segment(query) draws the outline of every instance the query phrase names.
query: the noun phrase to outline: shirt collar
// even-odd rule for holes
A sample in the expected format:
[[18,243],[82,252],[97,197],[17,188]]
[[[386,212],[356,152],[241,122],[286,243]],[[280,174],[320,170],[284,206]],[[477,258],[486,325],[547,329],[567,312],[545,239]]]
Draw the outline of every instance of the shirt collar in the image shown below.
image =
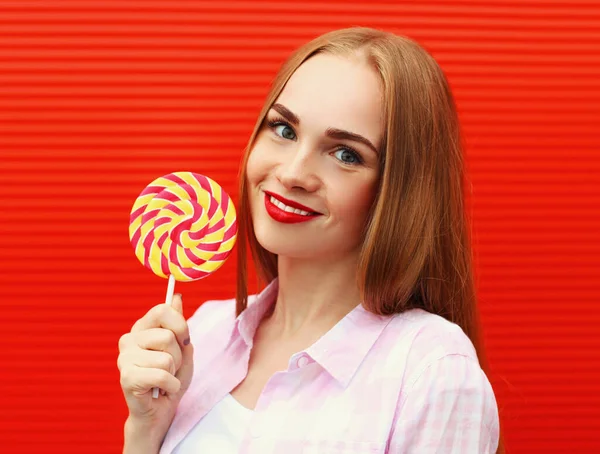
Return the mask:
[[250,348],[253,344],[254,335],[260,323],[270,306],[275,303],[278,291],[278,280],[276,277],[264,290],[257,295],[249,296],[247,308],[236,318],[229,340],[229,344],[233,341],[236,335],[239,335]]
[[[370,313],[360,303],[317,341],[303,352],[299,352],[294,356],[305,353],[318,363],[335,379],[343,386],[346,387],[388,323],[392,320],[393,316],[381,316]],[[254,298],[250,297],[248,306],[237,318],[229,341],[231,342],[237,333],[250,348],[253,344],[254,335],[262,319],[267,311],[276,300],[278,291],[278,280],[276,277],[263,291]]]
[[387,325],[392,320],[393,316],[381,316],[370,313],[361,304],[356,307],[315,343],[305,351],[344,387],[346,387],[373,346]]

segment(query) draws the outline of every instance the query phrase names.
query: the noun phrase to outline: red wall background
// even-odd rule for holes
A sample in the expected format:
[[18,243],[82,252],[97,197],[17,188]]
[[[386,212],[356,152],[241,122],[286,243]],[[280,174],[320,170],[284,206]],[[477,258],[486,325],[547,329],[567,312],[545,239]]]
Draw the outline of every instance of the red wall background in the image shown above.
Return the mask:
[[[448,75],[456,95],[468,145],[467,158],[472,184],[470,203],[474,224],[481,308],[495,387],[509,453],[600,453],[599,355],[600,289],[600,148],[600,3],[593,1],[530,0],[373,2],[155,1],[6,1],[0,0],[0,347],[0,436],[3,452],[120,453],[125,412],[116,364],[118,339],[148,308],[163,301],[167,283],[140,266],[128,241],[128,213],[140,190],[156,177],[178,170],[194,170],[216,179],[237,200],[236,177],[239,160],[269,84],[283,59],[297,46],[324,31],[354,25],[374,26],[414,37],[436,57]],[[183,293],[186,318],[205,300],[233,296],[234,259],[208,280],[176,286]]]

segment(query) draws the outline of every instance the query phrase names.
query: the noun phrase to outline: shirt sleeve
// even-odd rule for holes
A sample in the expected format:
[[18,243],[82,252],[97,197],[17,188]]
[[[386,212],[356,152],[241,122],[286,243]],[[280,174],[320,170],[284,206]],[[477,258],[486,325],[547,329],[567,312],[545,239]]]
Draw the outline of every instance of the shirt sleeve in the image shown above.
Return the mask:
[[464,355],[450,354],[436,360],[425,368],[414,381],[408,392],[400,399],[394,424],[390,438],[388,454],[432,453],[457,454],[490,454],[496,452],[499,436],[499,422],[497,405],[492,388],[485,374],[476,360]]

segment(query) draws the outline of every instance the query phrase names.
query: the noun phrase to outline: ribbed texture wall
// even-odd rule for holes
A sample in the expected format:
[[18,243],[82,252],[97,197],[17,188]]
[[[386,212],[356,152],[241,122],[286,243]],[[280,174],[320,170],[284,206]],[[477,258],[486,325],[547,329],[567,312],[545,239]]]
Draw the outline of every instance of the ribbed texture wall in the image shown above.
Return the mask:
[[[467,140],[481,305],[495,386],[509,453],[600,453],[599,427],[600,339],[600,246],[599,242],[600,162],[600,4],[596,1],[429,1],[388,3],[221,1],[0,1],[0,309],[2,346],[0,424],[1,452],[120,453],[125,412],[116,364],[118,339],[148,308],[163,301],[166,283],[139,265],[128,240],[128,212],[141,189],[156,177],[177,170],[191,170],[210,175],[237,200],[236,178],[239,159],[270,83],[281,62],[298,45],[323,32],[352,25],[374,26],[408,35],[428,48],[447,72],[456,95]],[[188,317],[205,299],[233,296],[235,267],[233,258],[213,278],[179,286]]]

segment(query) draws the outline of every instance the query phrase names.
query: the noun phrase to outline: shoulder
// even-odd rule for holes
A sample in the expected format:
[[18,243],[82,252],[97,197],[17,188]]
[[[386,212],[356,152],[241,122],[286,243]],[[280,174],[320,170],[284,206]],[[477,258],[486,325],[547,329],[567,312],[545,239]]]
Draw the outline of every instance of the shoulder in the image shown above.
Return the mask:
[[203,368],[217,355],[225,348],[229,340],[235,325],[235,313],[236,303],[235,299],[228,299],[226,300],[210,300],[202,303],[199,307],[187,321],[192,345],[194,345],[194,361],[197,368]]
[[384,343],[388,343],[394,348],[401,348],[405,350],[407,359],[421,363],[430,363],[436,360],[449,355],[457,355],[466,357],[477,361],[477,354],[472,342],[459,326],[439,316],[420,309],[413,309],[393,316],[382,334]]
[[[187,321],[189,327],[192,340],[197,340],[208,335],[212,332],[216,330],[224,334],[223,328],[229,327],[233,327],[236,319],[236,302],[235,298],[220,300],[209,300],[201,304],[199,307]],[[257,295],[250,295],[248,298],[248,307],[255,302]]]
[[459,326],[439,316],[420,309],[413,309],[401,314],[394,315],[378,339],[379,361],[385,360],[385,368],[402,382],[402,395],[410,390],[426,370],[438,367],[452,368],[453,364],[466,367],[470,374],[482,374],[474,344]]
[[448,354],[424,365],[411,379],[410,383],[404,388],[397,401],[394,419],[390,436],[390,452],[427,452],[434,447],[436,452],[461,453],[466,452],[495,453],[499,442],[499,420],[498,407],[492,387],[486,375],[475,360],[463,355]]
[[439,439],[440,446],[453,446],[445,452],[462,452],[460,446],[472,446],[468,452],[493,452],[498,442],[499,425],[497,402],[489,380],[479,363],[476,351],[470,339],[459,326],[441,317],[422,310],[412,310],[396,316],[388,326],[390,339],[396,338],[399,346],[404,349],[404,360],[398,360],[397,367],[402,370],[402,384],[397,401],[395,431],[400,433],[401,445],[405,447],[398,451],[411,450],[402,444],[410,442],[420,447],[419,436],[432,442],[440,431],[436,429],[445,426],[449,434],[447,439]]
[[203,303],[200,306],[188,320],[188,325],[191,331],[205,330],[210,329],[220,324],[234,321],[235,317],[235,308],[236,304],[235,299],[227,299],[225,300],[210,300]]

